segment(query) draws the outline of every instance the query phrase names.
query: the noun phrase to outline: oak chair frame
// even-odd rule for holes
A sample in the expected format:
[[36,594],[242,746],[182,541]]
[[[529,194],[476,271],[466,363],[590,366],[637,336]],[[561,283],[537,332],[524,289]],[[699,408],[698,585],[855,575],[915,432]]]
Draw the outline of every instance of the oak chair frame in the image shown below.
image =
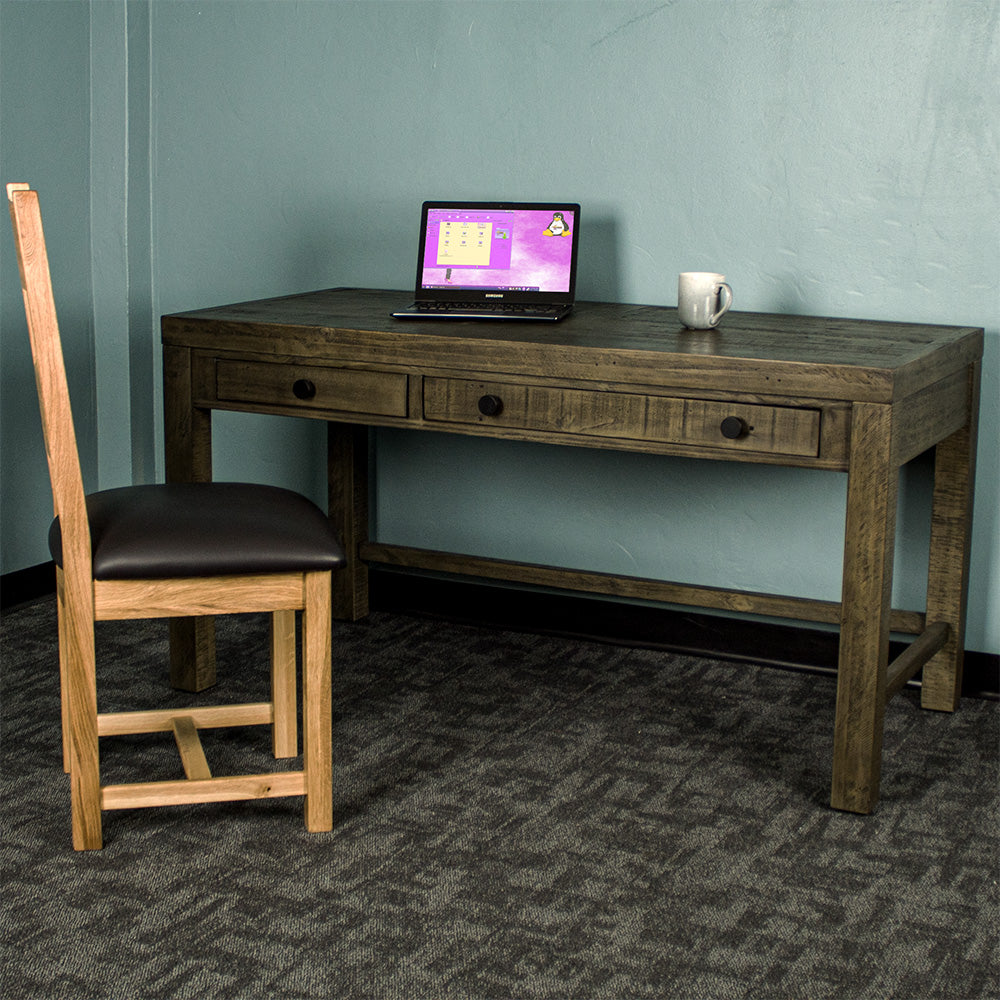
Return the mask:
[[[63,764],[71,779],[72,842],[77,851],[102,848],[102,810],[304,795],[305,826],[311,832],[332,830],[331,570],[281,572],[256,575],[99,580],[93,576],[90,529],[38,197],[28,184],[7,184],[54,504],[62,536],[62,567],[57,567],[57,589]],[[271,699],[264,702],[173,710],[98,713],[94,623],[107,620],[205,616],[266,611],[271,614]],[[302,611],[303,763],[301,770],[220,777],[212,776],[198,737],[198,728],[270,724],[275,758],[295,757],[298,751],[295,611]],[[185,779],[101,785],[98,740],[102,736],[173,731],[186,775]]]

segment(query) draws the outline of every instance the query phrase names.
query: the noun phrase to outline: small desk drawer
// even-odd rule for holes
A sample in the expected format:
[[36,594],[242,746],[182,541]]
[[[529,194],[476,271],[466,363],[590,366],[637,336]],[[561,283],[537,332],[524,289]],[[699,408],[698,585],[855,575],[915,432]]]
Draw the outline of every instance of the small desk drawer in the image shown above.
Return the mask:
[[407,416],[407,378],[406,374],[312,366],[218,360],[216,366],[216,391],[219,400],[296,408],[403,417]]
[[804,457],[817,457],[820,443],[820,411],[815,409],[530,385],[526,384],[425,377],[424,382],[424,415],[425,421],[483,425],[538,432],[558,439],[559,434],[686,445]]

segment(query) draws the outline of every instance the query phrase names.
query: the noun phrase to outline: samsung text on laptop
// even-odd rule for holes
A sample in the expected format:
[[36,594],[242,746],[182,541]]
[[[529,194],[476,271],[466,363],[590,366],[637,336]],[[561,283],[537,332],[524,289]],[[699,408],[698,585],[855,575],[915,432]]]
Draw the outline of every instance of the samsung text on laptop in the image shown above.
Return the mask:
[[573,308],[578,250],[580,205],[572,203],[433,202],[423,203],[414,302],[410,307],[391,314],[398,318],[537,320],[556,321],[567,315]]

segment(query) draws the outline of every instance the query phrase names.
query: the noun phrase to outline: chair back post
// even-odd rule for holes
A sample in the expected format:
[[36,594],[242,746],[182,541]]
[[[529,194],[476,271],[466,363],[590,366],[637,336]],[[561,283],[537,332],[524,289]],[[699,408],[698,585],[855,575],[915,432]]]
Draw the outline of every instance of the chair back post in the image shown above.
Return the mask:
[[19,266],[55,512],[61,526],[62,568],[56,570],[60,640],[60,669],[64,708],[64,758],[71,775],[73,844],[77,850],[98,848],[102,845],[94,637],[94,598],[90,529],[43,229],[37,193],[26,184],[13,183],[6,186]]
[[11,184],[6,186],[16,247],[41,415],[55,514],[60,520],[64,570],[89,580],[91,576],[91,546],[83,483],[44,235],[37,192],[30,189],[28,184]]

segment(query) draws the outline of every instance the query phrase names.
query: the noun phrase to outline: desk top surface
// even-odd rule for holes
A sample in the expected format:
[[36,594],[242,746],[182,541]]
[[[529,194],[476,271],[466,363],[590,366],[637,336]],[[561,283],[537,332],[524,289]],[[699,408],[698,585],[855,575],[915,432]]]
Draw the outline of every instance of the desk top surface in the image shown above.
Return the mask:
[[561,377],[661,383],[666,379],[694,387],[888,401],[904,396],[973,362],[982,355],[983,331],[979,328],[729,311],[716,330],[692,331],[681,326],[674,307],[580,301],[571,315],[559,323],[392,319],[390,312],[408,302],[407,292],[341,288],[232,304],[165,316],[162,323],[163,345],[309,359],[345,360],[413,367],[463,368],[485,372],[514,372]]

